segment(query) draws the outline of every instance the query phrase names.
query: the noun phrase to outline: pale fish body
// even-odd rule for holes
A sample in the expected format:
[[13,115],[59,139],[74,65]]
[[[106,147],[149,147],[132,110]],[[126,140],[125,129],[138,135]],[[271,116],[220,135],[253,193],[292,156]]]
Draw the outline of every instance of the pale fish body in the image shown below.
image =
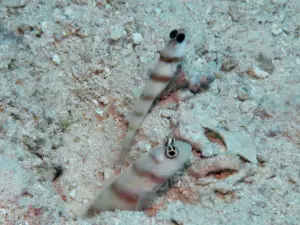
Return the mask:
[[133,112],[129,121],[128,126],[128,130],[124,139],[122,140],[121,145],[123,152],[122,158],[125,154],[125,153],[129,151],[133,140],[136,133],[157,96],[163,91],[170,82],[176,73],[178,65],[180,65],[186,53],[187,41],[186,35],[183,31],[179,30],[173,30],[169,35],[169,39],[164,48],[160,53],[160,57],[159,60],[154,68],[150,73],[149,80],[144,87],[143,91],[138,101],[133,108]]
[[191,154],[191,146],[189,143],[181,141],[176,141],[176,145],[160,146],[151,150],[149,153],[144,153],[135,163],[130,166],[120,175],[105,185],[95,199],[89,205],[85,215],[87,216],[91,216],[104,211],[113,211],[117,209],[122,210],[141,210],[147,207],[144,200],[153,193],[176,172],[181,169],[186,162],[188,162]]

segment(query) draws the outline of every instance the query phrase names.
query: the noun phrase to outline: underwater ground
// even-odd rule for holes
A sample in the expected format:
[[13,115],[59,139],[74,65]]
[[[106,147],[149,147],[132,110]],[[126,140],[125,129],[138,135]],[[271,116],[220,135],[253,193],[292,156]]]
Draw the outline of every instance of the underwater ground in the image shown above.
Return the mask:
[[[200,0],[140,1],[106,0],[0,0],[0,224],[70,224],[137,225],[142,224],[227,225],[295,225],[300,223],[300,6],[299,0],[242,0],[238,1]],[[185,72],[199,76],[212,72],[216,79],[206,88],[194,94],[185,88],[174,93],[175,97],[158,102],[147,116],[136,138],[137,143],[130,157],[133,162],[140,154],[161,143],[165,136],[172,132],[193,145],[193,154],[190,167],[180,172],[164,186],[165,190],[154,201],[152,207],[146,212],[106,212],[89,220],[79,216],[88,202],[93,199],[106,180],[120,172],[120,168],[115,163],[117,148],[126,130],[125,122],[147,79],[147,72],[158,59],[158,52],[164,45],[164,39],[173,28],[185,27],[189,41],[188,51],[184,64]]]

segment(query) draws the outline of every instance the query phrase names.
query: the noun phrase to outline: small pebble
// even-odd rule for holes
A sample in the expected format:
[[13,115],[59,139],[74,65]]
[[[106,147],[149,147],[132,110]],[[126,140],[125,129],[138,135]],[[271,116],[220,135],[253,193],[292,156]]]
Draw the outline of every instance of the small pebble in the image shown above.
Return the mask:
[[224,202],[229,203],[231,203],[235,200],[234,195],[230,194],[226,194],[224,197]]
[[165,109],[162,109],[160,112],[160,116],[163,118],[170,118],[174,113],[174,111]]
[[42,32],[45,32],[48,28],[48,23],[45,21],[44,21],[40,23],[40,27]]
[[109,68],[107,67],[105,67],[104,70],[105,75],[108,76],[112,73],[111,72]]
[[249,99],[250,91],[248,87],[242,86],[243,87],[239,87],[238,92],[237,99],[241,101],[244,101]]
[[117,41],[121,39],[121,38],[126,36],[127,34],[126,30],[122,27],[118,28],[117,28],[111,32],[110,39],[114,41]]
[[161,14],[161,9],[159,8],[155,8],[154,11],[156,14],[157,15]]
[[108,115],[108,108],[106,107],[102,109],[99,108],[95,110],[95,113],[103,119],[107,117]]
[[33,29],[33,27],[28,24],[23,24],[19,25],[17,29],[20,34],[23,34],[27,31],[32,31]]
[[237,61],[231,58],[230,59],[224,60],[223,64],[222,65],[221,70],[225,72],[228,72],[235,68],[237,65],[238,64]]
[[109,98],[108,100],[107,96],[102,96],[99,98],[99,102],[105,104],[103,105],[107,105],[109,102]]
[[265,155],[259,154],[257,155],[257,159],[259,163],[263,163],[267,162],[267,157]]
[[55,33],[54,35],[54,39],[57,41],[61,41],[63,39],[63,35],[60,33]]
[[278,35],[282,33],[283,29],[282,30],[282,25],[280,24],[273,24],[271,28],[271,31],[273,35]]
[[76,189],[72,190],[69,194],[71,198],[75,198],[76,194],[76,190],[74,190]]
[[88,28],[81,28],[78,32],[78,36],[81,38],[88,37],[89,36],[89,32]]
[[61,61],[60,57],[56,54],[55,53],[52,57],[52,61],[56,64],[58,65],[62,62]]
[[248,75],[256,79],[264,79],[268,77],[269,77],[269,73],[265,71],[264,71],[258,67],[257,66],[253,66],[253,67],[248,69],[247,72]]
[[275,67],[272,61],[272,58],[262,53],[259,53],[258,58],[257,56],[256,60],[259,64],[259,68],[263,70],[264,71],[269,72],[267,73],[272,74],[275,68]]
[[143,38],[141,34],[139,33],[133,33],[132,37],[133,43],[137,45],[138,44],[140,44],[143,40]]
[[214,186],[214,190],[215,190],[221,193],[226,194],[226,193],[234,191],[234,189],[230,183],[228,183],[220,181],[220,182],[215,183],[213,186]]

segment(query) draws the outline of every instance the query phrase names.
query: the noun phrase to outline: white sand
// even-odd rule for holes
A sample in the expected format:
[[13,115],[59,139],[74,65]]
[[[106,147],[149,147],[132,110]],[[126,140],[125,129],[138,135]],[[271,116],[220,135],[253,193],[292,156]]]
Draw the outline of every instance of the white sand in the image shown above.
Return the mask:
[[[0,203],[0,224],[132,224],[172,224],[171,219],[185,225],[210,224],[250,224],[297,225],[300,220],[300,57],[300,5],[298,0],[267,0],[222,1],[178,0],[167,1],[73,0],[40,1],[20,0],[0,0]],[[147,71],[157,58],[157,51],[161,49],[164,43],[163,39],[172,28],[186,27],[189,31],[190,44],[185,66],[205,71],[213,64],[218,68],[230,58],[238,64],[230,72],[216,71],[219,77],[214,82],[209,90],[180,103],[177,110],[166,104],[158,104],[148,116],[142,126],[142,134],[136,139],[158,143],[171,131],[169,119],[161,116],[161,111],[165,110],[175,122],[180,120],[180,113],[190,109],[192,105],[207,113],[210,118],[233,132],[245,131],[254,137],[257,155],[267,161],[263,166],[248,164],[238,173],[244,173],[241,180],[228,181],[229,191],[234,191],[234,198],[221,198],[215,193],[216,187],[208,181],[199,181],[185,174],[179,187],[190,186],[200,194],[200,201],[193,205],[161,197],[157,200],[165,204],[154,217],[148,217],[142,212],[108,212],[89,220],[81,219],[72,219],[95,194],[103,184],[103,179],[113,175],[116,166],[113,162],[118,144],[124,134],[123,116],[127,116],[147,77]],[[101,113],[100,103],[115,107],[101,120],[97,119],[96,112]],[[55,182],[51,182],[57,166],[62,166],[64,172]]]

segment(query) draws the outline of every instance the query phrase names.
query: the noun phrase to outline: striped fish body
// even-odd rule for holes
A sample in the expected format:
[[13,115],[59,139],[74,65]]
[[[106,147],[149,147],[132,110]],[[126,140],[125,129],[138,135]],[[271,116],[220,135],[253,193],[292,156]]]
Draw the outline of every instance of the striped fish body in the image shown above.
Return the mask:
[[144,202],[143,200],[147,198],[148,194],[153,193],[176,172],[182,168],[184,164],[188,161],[191,154],[191,145],[185,142],[177,141],[176,146],[172,146],[172,149],[167,148],[171,146],[159,146],[148,153],[144,154],[133,164],[127,168],[127,170],[103,187],[96,199],[90,204],[86,213],[87,216],[91,216],[104,211],[113,211],[117,209],[122,210],[141,210],[145,208]]
[[[169,36],[170,39],[167,43],[164,49],[160,52],[160,56],[159,60],[154,68],[150,73],[149,80],[146,84],[144,88],[140,98],[134,107],[134,110],[129,121],[128,126],[128,130],[125,137],[122,141],[121,145],[123,150],[125,153],[129,151],[136,132],[139,128],[145,117],[152,105],[154,101],[159,95],[165,89],[172,79],[176,73],[177,69],[186,53],[187,40],[186,39],[185,34],[177,30],[172,30]],[[122,157],[125,155],[123,153]]]

